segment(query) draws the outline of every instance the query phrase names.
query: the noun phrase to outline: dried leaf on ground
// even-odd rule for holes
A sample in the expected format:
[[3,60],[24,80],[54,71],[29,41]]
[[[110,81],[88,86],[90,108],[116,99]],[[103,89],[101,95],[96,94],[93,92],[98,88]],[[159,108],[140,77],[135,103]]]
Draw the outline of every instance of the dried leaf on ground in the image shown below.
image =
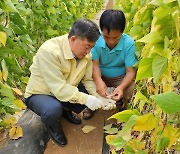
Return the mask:
[[23,132],[21,127],[19,126],[14,126],[10,129],[9,134],[10,139],[18,139],[23,136]]
[[84,134],[88,133],[96,128],[96,127],[88,125],[84,126],[82,129],[83,133],[86,133]]

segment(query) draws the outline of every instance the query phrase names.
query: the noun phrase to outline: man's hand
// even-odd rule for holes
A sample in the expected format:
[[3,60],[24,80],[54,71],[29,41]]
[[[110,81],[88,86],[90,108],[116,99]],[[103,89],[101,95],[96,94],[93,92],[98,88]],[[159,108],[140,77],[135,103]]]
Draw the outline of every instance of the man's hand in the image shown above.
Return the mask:
[[102,108],[104,106],[103,102],[94,96],[90,95],[88,95],[88,98],[85,104],[87,107],[94,111],[95,110],[99,108]]
[[96,90],[99,95],[103,97],[106,97],[107,95],[107,86],[106,85],[103,81],[101,82],[96,83]]
[[99,95],[103,97],[106,97],[107,90],[107,86],[106,85],[102,79],[101,76],[101,72],[99,66],[99,60],[93,60],[93,78],[96,84],[96,90]]
[[101,108],[104,110],[110,110],[116,108],[116,101],[112,100],[109,96],[106,96],[110,98],[107,98],[99,96],[98,98],[100,98],[98,99],[102,101],[104,106]]
[[118,101],[123,97],[123,89],[119,86],[116,88],[115,88],[113,92],[110,96],[113,100]]

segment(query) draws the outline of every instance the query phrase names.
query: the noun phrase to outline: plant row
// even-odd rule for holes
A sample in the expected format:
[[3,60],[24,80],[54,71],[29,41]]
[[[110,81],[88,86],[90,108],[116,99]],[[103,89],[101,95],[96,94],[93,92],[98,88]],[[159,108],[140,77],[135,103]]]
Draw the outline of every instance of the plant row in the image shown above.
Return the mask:
[[113,128],[111,124],[105,127],[106,132],[112,135],[107,135],[106,139],[111,148],[112,153],[120,152],[125,153],[139,153],[143,154],[152,153],[171,153],[180,150],[180,129],[179,131],[180,124],[179,120],[180,116],[180,39],[179,34],[180,30],[179,13],[180,8],[180,4],[178,0],[135,0],[127,1],[119,0],[121,1],[116,1],[115,8],[120,9],[124,11],[127,19],[126,33],[133,37],[136,43],[137,50],[137,54],[139,61],[136,78],[136,88],[134,97],[132,101],[131,109],[120,112],[110,117],[118,120],[118,125],[123,129]]
[[13,115],[17,112],[25,108],[25,107],[22,101],[23,92],[28,81],[29,71],[28,69],[32,62],[32,58],[35,54],[39,46],[46,40],[50,38],[68,33],[69,30],[72,24],[76,19],[83,18],[87,18],[92,19],[97,12],[99,10],[103,7],[104,0],[47,0],[1,0],[0,3],[0,129],[8,127],[16,123],[16,119]]

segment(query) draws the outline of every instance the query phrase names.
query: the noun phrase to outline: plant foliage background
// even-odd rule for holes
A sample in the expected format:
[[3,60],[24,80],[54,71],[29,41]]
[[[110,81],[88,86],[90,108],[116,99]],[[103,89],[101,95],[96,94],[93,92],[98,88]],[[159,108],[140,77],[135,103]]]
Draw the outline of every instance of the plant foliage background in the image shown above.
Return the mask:
[[121,0],[117,1],[114,8],[124,10],[127,20],[126,33],[133,37],[136,43],[137,49],[137,56],[139,57],[139,61],[136,78],[136,88],[134,97],[132,101],[131,109],[120,112],[109,118],[116,118],[119,126],[123,129],[114,128],[110,125],[105,126],[105,132],[112,135],[106,135],[106,140],[109,145],[111,145],[111,149],[112,153],[139,153],[143,154],[152,153],[174,153],[180,150],[180,95],[180,39],[179,35],[180,29],[180,22],[179,18],[180,8],[180,0],[134,0],[126,1]]
[[[131,0],[127,1],[121,0],[116,0],[115,8],[120,9],[124,11],[127,19],[126,33],[133,37],[136,43],[137,51],[137,55],[139,59],[139,63],[137,68],[136,85],[135,94],[130,109],[120,112],[110,117],[118,120],[118,125],[123,129],[113,128],[111,124],[104,127],[107,134],[106,139],[107,143],[111,146],[111,153],[122,153],[129,154],[139,153],[143,154],[150,153],[172,153],[180,149],[180,128],[180,78],[179,74],[180,66],[180,40],[179,36],[180,28],[179,14],[180,0]],[[96,13],[103,6],[104,0],[24,0],[1,0],[0,3],[0,91],[0,129],[11,127],[10,138],[17,138],[22,136],[22,131],[20,127],[15,125],[16,121],[14,114],[25,108],[22,99],[24,89],[28,80],[29,73],[28,69],[32,62],[32,58],[41,44],[46,40],[53,37],[67,33],[75,20],[82,17],[93,18]]]
[[101,9],[104,3],[104,0],[1,0],[0,3],[0,129],[7,128],[11,126],[10,136],[11,138],[20,136],[17,132],[21,131],[19,127],[15,126],[16,120],[14,114],[21,110],[25,108],[25,107],[22,101],[23,93],[28,80],[29,72],[29,67],[32,62],[32,58],[35,54],[39,46],[46,40],[50,38],[64,34],[68,32],[73,22],[77,19],[84,17],[92,19],[97,12],[97,11]]

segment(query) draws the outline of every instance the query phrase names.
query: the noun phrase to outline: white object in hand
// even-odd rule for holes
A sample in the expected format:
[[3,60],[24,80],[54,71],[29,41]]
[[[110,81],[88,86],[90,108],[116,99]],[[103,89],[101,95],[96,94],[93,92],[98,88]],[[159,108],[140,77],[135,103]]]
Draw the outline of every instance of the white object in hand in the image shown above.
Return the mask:
[[107,89],[107,93],[110,94],[112,94],[115,88],[113,87],[108,87]]
[[102,101],[95,97],[96,96],[88,95],[88,98],[85,104],[88,108],[94,111],[95,110],[99,108],[102,108],[104,106]]
[[102,109],[105,110],[110,110],[116,108],[116,101],[112,100],[109,95],[108,98],[103,97],[99,96],[98,98],[103,102],[103,106]]

